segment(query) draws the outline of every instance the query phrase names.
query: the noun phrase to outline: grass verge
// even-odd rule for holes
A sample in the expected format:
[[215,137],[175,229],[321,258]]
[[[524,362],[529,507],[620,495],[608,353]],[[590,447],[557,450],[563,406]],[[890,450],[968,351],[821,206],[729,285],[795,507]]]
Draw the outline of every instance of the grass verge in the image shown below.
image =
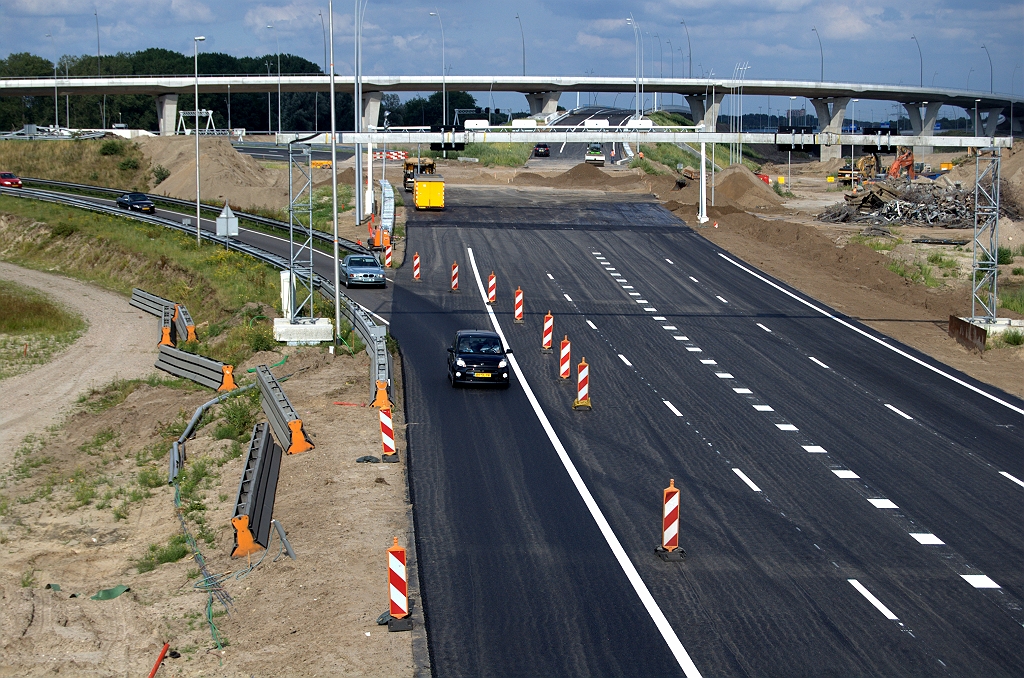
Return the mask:
[[0,144],[0,167],[23,176],[99,186],[117,186],[132,190],[147,191],[150,186],[151,172],[148,161],[135,143],[122,139],[59,141],[22,141]]
[[71,312],[41,292],[12,282],[0,280],[0,380],[27,371],[33,367],[47,362],[81,336],[87,325],[81,317]]

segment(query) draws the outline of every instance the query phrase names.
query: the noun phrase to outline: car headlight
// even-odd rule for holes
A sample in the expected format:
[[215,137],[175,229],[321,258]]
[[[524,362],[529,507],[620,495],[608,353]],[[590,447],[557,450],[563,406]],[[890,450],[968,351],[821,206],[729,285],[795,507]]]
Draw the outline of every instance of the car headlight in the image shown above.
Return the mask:
[[503,359],[498,363],[498,368],[504,368],[508,365],[507,360]]
[[455,362],[458,367],[466,367],[466,364],[464,360],[460,358],[458,358]]

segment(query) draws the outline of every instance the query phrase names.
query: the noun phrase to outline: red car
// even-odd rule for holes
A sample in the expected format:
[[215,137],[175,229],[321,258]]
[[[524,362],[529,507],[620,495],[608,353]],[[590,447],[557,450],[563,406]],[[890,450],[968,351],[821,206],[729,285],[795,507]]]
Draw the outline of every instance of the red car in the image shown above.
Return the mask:
[[14,173],[6,172],[0,172],[0,186],[5,187],[22,187],[22,183],[19,177],[17,177]]

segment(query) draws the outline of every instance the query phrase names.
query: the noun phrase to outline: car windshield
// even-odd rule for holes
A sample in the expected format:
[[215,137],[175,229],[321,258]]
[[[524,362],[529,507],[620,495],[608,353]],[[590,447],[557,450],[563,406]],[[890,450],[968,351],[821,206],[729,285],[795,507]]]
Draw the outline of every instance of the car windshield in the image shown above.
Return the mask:
[[468,354],[480,354],[499,355],[503,353],[501,343],[497,337],[477,336],[465,336],[460,339],[458,346],[458,352]]
[[139,193],[131,194],[129,196],[129,199],[139,201],[144,200],[148,200],[148,197],[146,195]]
[[348,264],[349,266],[366,267],[377,267],[378,263],[376,260],[370,257],[355,257],[350,259]]
[[601,144],[591,143],[588,150],[591,152],[600,152],[601,150]]
[[0,173],[0,178],[7,179],[12,179],[17,177],[12,173]]

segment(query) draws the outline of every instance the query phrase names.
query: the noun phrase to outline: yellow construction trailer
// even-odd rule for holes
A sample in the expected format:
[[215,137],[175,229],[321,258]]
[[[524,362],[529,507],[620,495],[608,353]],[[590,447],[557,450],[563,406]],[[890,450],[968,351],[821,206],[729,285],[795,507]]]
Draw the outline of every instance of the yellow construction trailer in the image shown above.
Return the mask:
[[444,202],[445,194],[443,177],[439,175],[416,173],[414,177],[413,202],[416,209],[444,209]]

